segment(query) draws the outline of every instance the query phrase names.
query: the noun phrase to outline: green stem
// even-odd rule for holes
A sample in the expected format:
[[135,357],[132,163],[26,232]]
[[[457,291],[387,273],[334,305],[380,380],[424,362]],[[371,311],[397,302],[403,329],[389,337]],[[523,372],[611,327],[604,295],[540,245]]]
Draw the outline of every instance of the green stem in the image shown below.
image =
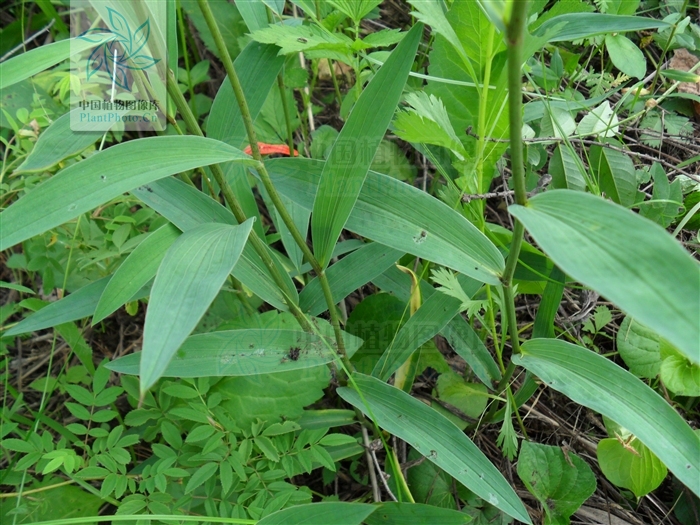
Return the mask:
[[[288,307],[303,329],[308,332],[313,332],[313,327],[296,303],[286,293],[286,283],[272,259],[268,251],[266,243],[258,236],[255,230],[251,230],[249,238],[253,247],[269,271],[283,296]],[[168,92],[173,99],[177,109],[181,114],[189,131],[195,135],[204,136],[200,126],[178,87],[172,71],[170,71],[167,84]],[[220,187],[226,202],[239,223],[243,223],[247,218],[238,200],[235,196],[223,173],[222,168],[217,164],[209,166],[213,175]]]
[[[307,260],[317,274],[322,287],[328,287],[328,292],[330,292],[329,284],[323,268],[319,263],[308,246],[305,238],[301,235],[272,182],[264,164],[258,147],[256,134],[251,114],[239,79],[219,28],[207,0],[198,0],[198,4],[213,37],[239,106],[249,140],[253,157],[259,164],[256,168],[263,184],[270,198],[283,221]],[[332,324],[336,335],[339,354],[346,360],[344,342],[341,334],[338,315],[330,293],[325,294]]]

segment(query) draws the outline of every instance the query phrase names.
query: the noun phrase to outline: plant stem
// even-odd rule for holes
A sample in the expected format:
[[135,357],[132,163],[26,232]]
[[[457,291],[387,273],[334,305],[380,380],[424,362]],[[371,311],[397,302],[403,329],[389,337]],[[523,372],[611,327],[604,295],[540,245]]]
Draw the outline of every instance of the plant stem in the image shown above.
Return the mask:
[[[310,323],[297,304],[286,293],[286,284],[278,269],[275,265],[268,251],[267,245],[257,234],[255,230],[251,230],[249,238],[253,247],[260,257],[283,295],[287,305],[303,329],[308,332],[313,332],[313,328]],[[189,131],[195,135],[204,136],[200,126],[178,87],[172,71],[170,71],[167,84],[168,92],[173,99],[177,109],[181,114]],[[238,200],[235,196],[218,163],[209,167],[213,175],[220,187],[226,202],[239,223],[243,223],[247,218]]]
[[221,33],[209,5],[208,0],[198,0],[199,6],[216,44],[223,64],[226,71],[240,109],[249,140],[253,158],[259,162],[257,170],[263,184],[271,200],[295,241],[316,273],[323,288],[335,335],[339,353],[343,359],[347,359],[338,316],[332,297],[326,274],[306,243],[306,239],[301,235],[272,182],[264,164],[258,147],[256,134],[251,114],[239,79]]
[[290,152],[290,156],[294,157],[294,142],[293,131],[291,122],[291,118],[287,96],[284,82],[283,73],[280,73],[277,78],[285,120],[287,135],[287,141]]
[[[522,125],[522,48],[527,10],[527,0],[514,0],[509,20],[506,23],[506,33],[508,68],[508,91],[510,142],[510,157],[516,204],[527,205],[527,199],[523,154]],[[512,240],[503,275],[501,279],[504,297],[504,311],[510,334],[513,354],[520,353],[519,335],[514,301],[513,278],[523,240],[524,226],[515,220]],[[496,389],[500,393],[507,388],[515,367],[511,359]],[[496,408],[495,404],[484,419],[488,422],[492,418]]]

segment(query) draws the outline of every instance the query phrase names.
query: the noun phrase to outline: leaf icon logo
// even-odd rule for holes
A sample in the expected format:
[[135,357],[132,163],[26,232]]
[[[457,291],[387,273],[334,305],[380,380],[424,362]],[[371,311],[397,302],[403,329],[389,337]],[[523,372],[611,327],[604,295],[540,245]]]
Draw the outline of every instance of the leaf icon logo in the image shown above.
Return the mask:
[[88,81],[98,71],[103,70],[108,73],[116,85],[129,91],[129,77],[126,70],[146,70],[161,61],[143,52],[150,36],[150,18],[141,24],[133,33],[127,20],[122,14],[112,8],[107,7],[110,28],[100,27],[89,29],[81,34],[78,38],[91,42],[98,42],[107,34],[111,34],[112,38],[95,48],[87,59],[87,77]]

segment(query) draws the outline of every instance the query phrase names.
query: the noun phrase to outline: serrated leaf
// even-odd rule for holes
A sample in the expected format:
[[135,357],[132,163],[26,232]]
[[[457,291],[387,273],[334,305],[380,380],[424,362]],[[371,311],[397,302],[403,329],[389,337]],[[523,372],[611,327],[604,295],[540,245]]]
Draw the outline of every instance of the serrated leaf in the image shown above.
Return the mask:
[[659,226],[619,206],[592,195],[568,190],[552,190],[532,197],[527,207],[511,206],[509,211],[522,222],[540,246],[564,272],[603,295],[637,320],[674,344],[691,362],[700,363],[700,354],[697,343],[700,338],[700,301],[700,267],[675,239]]
[[631,490],[638,499],[656,489],[666,477],[667,470],[663,463],[640,441],[633,438],[630,442],[623,446],[619,439],[613,438],[608,438],[600,441],[597,446],[597,455],[599,466],[606,478],[617,486]]
[[683,418],[660,396],[640,380],[611,361],[587,349],[563,341],[550,339],[532,339],[522,345],[522,354],[513,358],[516,365],[525,367],[554,389],[561,392],[574,401],[600,413],[627,429],[643,443],[695,494],[700,494],[700,457],[697,453],[700,440]]
[[464,160],[467,155],[466,151],[455,132],[444,105],[441,100],[433,95],[429,95],[422,91],[406,95],[406,101],[413,109],[409,111],[399,112],[394,122],[395,132],[400,138],[409,142],[431,144],[441,146],[453,151],[459,160]]
[[443,416],[430,407],[406,393],[375,378],[356,373],[352,375],[362,393],[363,399],[355,390],[346,387],[338,389],[338,394],[345,400],[361,410],[369,417],[370,411],[380,427],[404,440],[429,460],[447,472],[479,496],[508,514],[526,523],[532,523],[521,501],[508,483],[493,465],[467,436]]
[[292,26],[277,24],[252,32],[251,37],[258,42],[266,44],[273,44],[281,48],[279,54],[284,55],[302,52],[325,50],[346,54],[351,52],[352,40],[348,37],[340,33],[333,33],[326,31],[315,25]]
[[544,507],[547,515],[544,523],[548,525],[553,524],[568,523],[568,519],[596,490],[596,479],[590,467],[578,456],[572,452],[564,453],[561,448],[523,441],[518,461],[517,470],[518,475],[528,489],[540,502]]
[[328,265],[337,240],[354,207],[379,144],[384,136],[402,92],[422,35],[422,24],[417,24],[404,38],[367,86],[362,93],[330,152],[321,176],[312,212],[312,235],[315,255],[324,268]]
[[218,469],[218,463],[210,462],[204,464],[195,471],[189,479],[185,489],[185,494],[189,493],[191,492],[204,483],[215,474]]
[[202,225],[184,234],[171,246],[160,265],[152,290],[144,328],[144,339],[140,371],[140,387],[142,394],[160,378],[174,354],[197,324],[213,300],[236,263],[246,242],[253,223],[249,220],[238,226],[234,226],[212,223]]

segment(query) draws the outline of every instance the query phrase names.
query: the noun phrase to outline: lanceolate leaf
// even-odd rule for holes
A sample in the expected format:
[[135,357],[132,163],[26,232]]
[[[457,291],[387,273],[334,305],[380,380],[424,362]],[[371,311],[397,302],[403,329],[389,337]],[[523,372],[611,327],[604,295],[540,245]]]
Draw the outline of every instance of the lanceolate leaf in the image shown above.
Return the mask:
[[164,136],[133,140],[114,146],[87,159],[66,168],[34,189],[2,213],[0,217],[3,227],[3,234],[0,240],[0,251],[52,228],[60,225],[124,193],[144,184],[197,167],[227,161],[254,162],[240,150],[215,140],[192,136]]
[[[329,363],[335,359],[335,355],[317,335],[295,330],[269,328],[223,331],[193,335],[185,341],[162,374],[163,377],[245,376],[304,369]],[[107,367],[116,372],[134,375],[139,375],[140,353],[134,353],[111,362]],[[349,354],[353,354],[362,343],[360,339],[344,332],[343,339]]]
[[422,35],[423,25],[418,23],[403,39],[363,92],[336,141],[325,164],[314,203],[312,217],[312,234],[315,254],[322,266],[327,266],[337,240],[355,204],[377,148],[384,136],[402,92]]
[[[131,193],[170,221],[183,231],[187,231],[205,223],[212,222],[235,225],[237,220],[229,210],[203,193],[175,178],[168,178],[138,188]],[[286,309],[284,297],[260,258],[251,245],[247,244],[239,261],[232,271],[233,275],[258,296],[278,309]],[[287,282],[286,293],[293,301],[298,302],[297,290],[284,268],[271,251],[270,252],[280,273]]]
[[202,225],[182,235],[168,251],[160,266],[153,286],[145,323],[140,382],[143,393],[161,377],[172,357],[202,317],[224,283],[237,261],[244,247],[252,226],[252,220],[237,226],[212,223]]
[[619,33],[668,27],[669,23],[647,17],[625,16],[594,13],[570,13],[553,17],[539,26],[534,34],[538,36],[549,35],[549,42],[568,41],[591,37],[596,35],[610,33]]
[[91,41],[80,39],[70,39],[57,42],[40,47],[19,55],[4,62],[0,63],[0,89],[4,89],[51,67],[67,59],[73,55],[101,44],[108,40],[114,38],[112,34],[94,35]]
[[380,427],[408,443],[422,455],[454,477],[481,498],[508,514],[528,524],[532,523],[525,508],[515,492],[502,475],[472,441],[450,421],[430,407],[406,393],[375,378],[361,374],[355,373],[353,377],[364,399],[355,390],[346,387],[338,389],[339,395],[348,402],[361,410],[367,415],[371,413]]
[[[382,273],[395,263],[404,253],[377,243],[370,243],[348,255],[330,267],[326,272],[333,297],[335,303],[339,302],[351,293]],[[300,308],[311,315],[316,316],[328,309],[318,278],[314,279],[306,285],[299,298]]]
[[513,357],[515,363],[526,368],[542,379],[547,385],[561,392],[579,404],[586,406],[608,417],[631,432],[643,443],[696,495],[700,495],[700,456],[698,452],[700,440],[683,418],[657,393],[633,375],[604,357],[582,347],[554,339],[533,339],[523,344],[521,355]]
[[671,342],[693,363],[700,363],[700,353],[698,345],[700,338],[700,267],[684,249],[661,227],[619,206],[592,195],[568,190],[553,190],[538,195],[531,199],[527,207],[511,206],[509,211],[522,222],[539,245],[566,274],[599,292],[634,318]]
[[125,303],[140,289],[153,279],[166,252],[179,236],[180,232],[176,227],[167,224],[151,234],[138,245],[115,272],[101,296],[93,317],[92,324],[99,322]]
[[[345,226],[349,230],[387,246],[449,267],[482,282],[500,284],[499,277],[504,267],[503,257],[496,247],[472,224],[460,214],[432,196],[396,179],[370,171]],[[307,209],[311,208],[323,166],[323,162],[300,158],[273,159],[266,163],[274,184],[280,192]]]
[[[70,127],[71,113],[69,112],[61,116],[42,132],[37,142],[28,156],[15,172],[32,172],[44,170],[71,156],[78,154],[97,141],[105,133],[98,131],[93,132],[87,131],[74,132]],[[103,127],[103,122],[98,124]],[[73,111],[81,111],[77,109]],[[89,126],[89,123],[84,123]]]
[[299,505],[284,509],[271,514],[256,523],[259,525],[323,525],[332,523],[334,525],[360,525],[364,519],[374,512],[378,507],[372,505],[354,502],[323,502],[318,503]]

